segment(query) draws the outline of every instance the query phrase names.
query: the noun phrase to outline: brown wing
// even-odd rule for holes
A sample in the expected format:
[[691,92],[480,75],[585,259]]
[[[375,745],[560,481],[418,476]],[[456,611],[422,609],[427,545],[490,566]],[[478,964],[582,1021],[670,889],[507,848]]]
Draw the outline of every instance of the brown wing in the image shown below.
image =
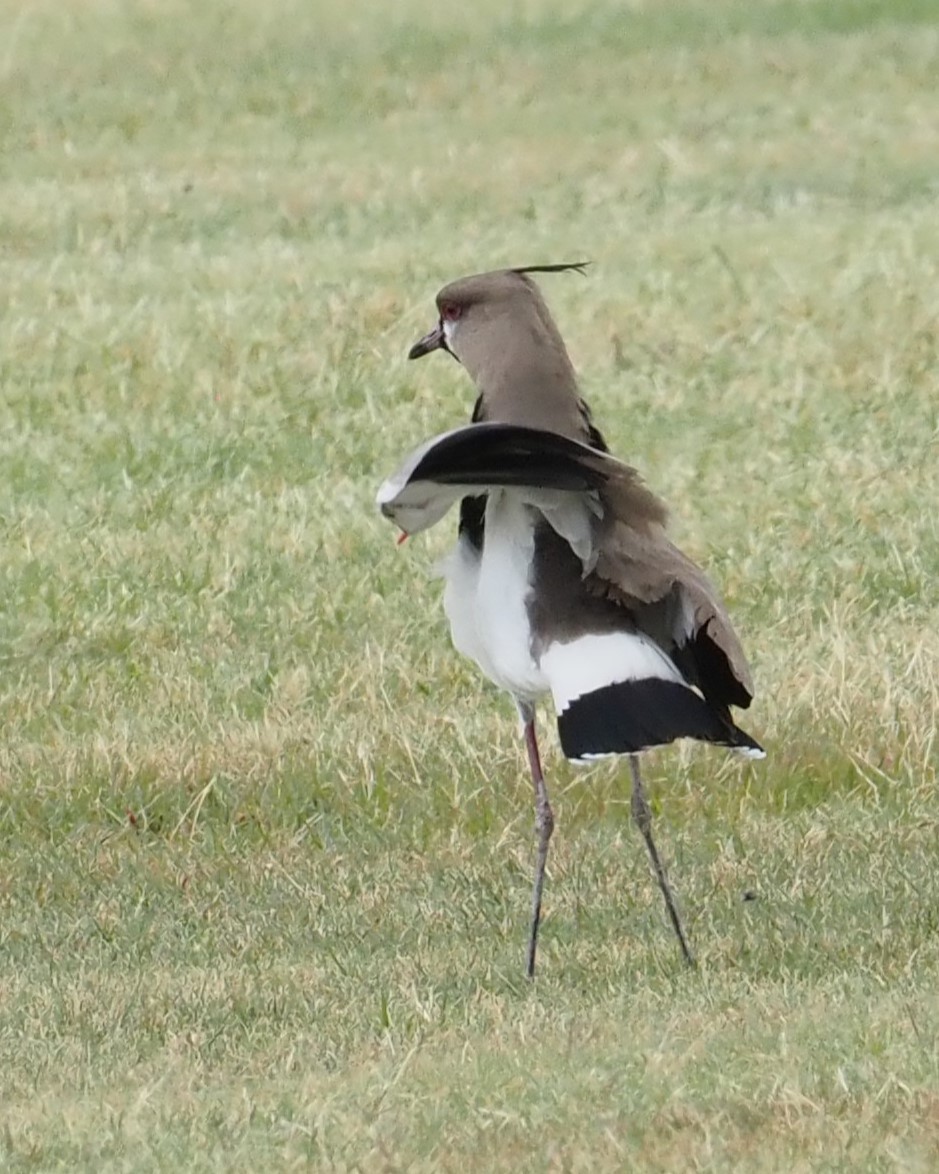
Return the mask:
[[585,584],[589,590],[630,610],[637,624],[669,652],[684,675],[715,705],[748,707],[754,693],[748,662],[719,594],[704,572],[677,548],[666,535],[660,518],[650,517],[649,511],[635,510],[634,488],[617,485],[601,495],[608,512],[599,529],[597,561]]

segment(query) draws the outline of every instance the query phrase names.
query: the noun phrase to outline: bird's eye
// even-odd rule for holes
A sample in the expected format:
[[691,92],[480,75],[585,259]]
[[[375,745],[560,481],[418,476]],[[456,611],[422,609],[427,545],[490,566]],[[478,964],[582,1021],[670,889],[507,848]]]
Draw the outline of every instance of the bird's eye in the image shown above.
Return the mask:
[[460,317],[461,309],[459,306],[452,303],[445,303],[440,308],[440,314],[443,321],[450,322],[454,322]]

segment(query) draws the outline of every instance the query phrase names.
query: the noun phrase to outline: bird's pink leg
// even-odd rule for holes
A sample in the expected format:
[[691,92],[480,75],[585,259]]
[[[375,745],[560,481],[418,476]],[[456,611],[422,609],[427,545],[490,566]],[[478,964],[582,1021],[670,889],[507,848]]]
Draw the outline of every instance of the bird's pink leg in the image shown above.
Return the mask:
[[548,847],[554,827],[554,820],[541,765],[535,730],[535,708],[528,704],[518,703],[524,727],[524,734],[536,804],[536,827],[538,842],[535,875],[532,894],[530,931],[527,958],[527,976],[533,979],[535,968],[535,959]]

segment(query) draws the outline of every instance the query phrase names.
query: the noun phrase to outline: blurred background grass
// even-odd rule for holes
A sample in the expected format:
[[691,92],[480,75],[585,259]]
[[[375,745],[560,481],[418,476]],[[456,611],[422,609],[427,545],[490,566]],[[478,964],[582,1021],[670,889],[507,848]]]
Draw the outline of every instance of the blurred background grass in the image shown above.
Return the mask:
[[[0,670],[0,928],[5,1159],[11,1169],[288,1168],[309,1162],[351,1167],[712,1168],[930,1168],[936,1159],[936,772],[939,387],[936,362],[939,26],[926,0],[593,4],[298,4],[0,3],[0,380]],[[417,440],[466,419],[473,391],[453,363],[406,364],[407,346],[432,323],[435,289],[462,272],[588,257],[589,277],[543,280],[601,428],[674,508],[673,533],[719,580],[754,662],[759,694],[747,724],[772,752],[756,769],[689,747],[649,758],[660,836],[703,964],[700,977],[682,974],[613,768],[583,776],[548,754],[557,811],[541,978],[530,990],[521,980],[533,812],[510,707],[450,650],[430,566],[452,539],[447,527],[398,551],[372,504],[377,482]]]

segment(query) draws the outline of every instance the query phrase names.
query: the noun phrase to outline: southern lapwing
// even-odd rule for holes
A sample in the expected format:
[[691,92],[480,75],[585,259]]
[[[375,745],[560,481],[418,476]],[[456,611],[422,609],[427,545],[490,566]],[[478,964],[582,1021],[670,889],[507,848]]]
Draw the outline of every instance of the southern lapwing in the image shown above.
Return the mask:
[[547,851],[554,824],[535,734],[535,703],[542,694],[552,694],[563,753],[578,764],[611,755],[628,755],[632,779],[631,812],[643,836],[685,960],[694,962],[651,830],[651,814],[640,777],[638,753],[686,736],[763,758],[760,745],[736,725],[730,707],[749,707],[753,691],[746,659],[720,598],[704,573],[672,544],[665,532],[666,509],[632,469],[611,456],[578,389],[574,369],[551,314],[529,273],[584,269],[583,263],[502,270],[461,278],[437,294],[438,323],[409,350],[413,360],[441,348],[463,364],[478,391],[470,425],[439,435],[417,448],[380,488],[376,502],[406,536],[430,527],[459,501],[459,541],[441,566],[445,578],[444,605],[456,649],[475,660],[486,676],[513,696],[521,718],[535,796],[538,843],[527,959],[527,975],[533,976]]

